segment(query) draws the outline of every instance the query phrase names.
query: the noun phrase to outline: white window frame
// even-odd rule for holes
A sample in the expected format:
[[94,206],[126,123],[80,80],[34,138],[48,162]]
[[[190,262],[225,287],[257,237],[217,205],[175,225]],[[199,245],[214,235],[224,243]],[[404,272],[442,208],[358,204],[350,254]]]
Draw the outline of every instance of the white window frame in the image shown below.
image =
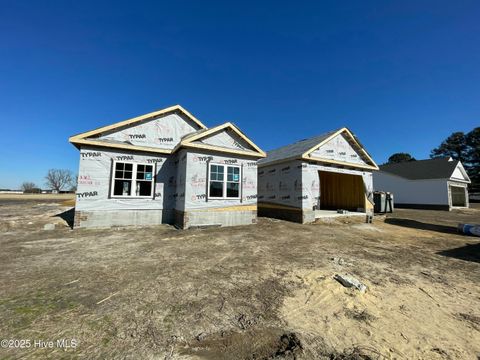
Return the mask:
[[[241,166],[237,165],[224,164],[216,163],[208,163],[208,169],[207,167],[208,175],[208,184],[207,182],[208,190],[208,199],[215,200],[241,200],[242,174],[242,170]],[[211,169],[212,165],[216,166],[220,166],[224,168],[223,193],[224,197],[214,197],[210,196]],[[228,172],[228,167],[237,168],[239,169],[239,179],[238,183],[239,185],[238,197],[227,197],[227,184],[229,181],[227,180]],[[216,179],[212,181],[217,181]]]
[[[155,192],[156,168],[156,164],[148,163],[140,163],[118,160],[120,161],[113,161],[113,164],[111,176],[111,189],[110,198],[136,199],[153,199]],[[152,166],[151,194],[147,196],[127,195],[114,195],[114,189],[116,177],[115,178],[116,165],[117,163],[130,164],[132,165],[131,193],[135,195],[137,183],[137,169],[138,165],[143,165]],[[147,180],[139,180],[142,181],[149,181]]]

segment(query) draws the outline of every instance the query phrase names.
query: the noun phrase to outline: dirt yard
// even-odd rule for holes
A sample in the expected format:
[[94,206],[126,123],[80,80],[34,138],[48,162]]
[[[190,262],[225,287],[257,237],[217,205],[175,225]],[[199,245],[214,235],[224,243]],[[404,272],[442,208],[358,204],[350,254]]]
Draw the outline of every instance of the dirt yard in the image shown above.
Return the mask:
[[[236,359],[477,359],[480,354],[480,239],[455,233],[458,222],[480,223],[480,208],[457,212],[400,210],[385,219],[376,218],[374,224],[332,222],[304,225],[262,218],[256,226],[181,231],[169,226],[99,230],[71,230],[67,224],[71,216],[71,209],[52,200],[0,200],[0,339],[25,340],[22,348],[0,349],[0,358],[53,358]],[[366,293],[344,287],[332,277],[336,274],[351,274],[369,287]],[[55,224],[55,230],[44,230],[44,224]],[[65,340],[69,348],[61,348],[57,341]],[[9,346],[21,346],[10,341]],[[50,349],[48,341],[55,342]]]

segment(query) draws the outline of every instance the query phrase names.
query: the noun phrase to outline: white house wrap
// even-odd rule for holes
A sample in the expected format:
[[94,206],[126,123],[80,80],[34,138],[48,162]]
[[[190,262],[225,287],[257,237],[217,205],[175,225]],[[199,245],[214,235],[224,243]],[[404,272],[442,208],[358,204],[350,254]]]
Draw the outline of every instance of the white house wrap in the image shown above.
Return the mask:
[[74,227],[98,227],[122,225],[150,225],[164,223],[173,223],[182,228],[194,226],[250,224],[256,222],[257,188],[257,160],[266,155],[234,125],[228,123],[209,129],[179,105],[71,137],[70,141],[80,150],[80,161]]
[[379,169],[374,161],[363,148],[356,137],[346,127],[332,132],[308,139],[268,152],[267,157],[259,161],[258,182],[258,204],[260,214],[302,222],[309,222],[313,221],[322,214],[321,210],[332,210],[343,209],[356,212],[371,213],[373,206],[373,194],[372,171]]

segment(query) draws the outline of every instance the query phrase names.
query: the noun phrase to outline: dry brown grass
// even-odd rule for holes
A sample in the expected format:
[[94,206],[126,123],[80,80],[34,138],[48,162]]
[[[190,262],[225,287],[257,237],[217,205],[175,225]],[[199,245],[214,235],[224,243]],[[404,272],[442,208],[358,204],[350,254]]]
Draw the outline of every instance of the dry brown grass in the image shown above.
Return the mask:
[[24,194],[4,193],[0,193],[0,202],[5,201],[11,200],[22,201],[26,200],[41,201],[49,201],[66,200],[64,201],[75,199],[75,194]]
[[70,207],[74,207],[76,202],[76,200],[74,197],[73,199],[69,199],[61,202],[60,205],[63,206]]

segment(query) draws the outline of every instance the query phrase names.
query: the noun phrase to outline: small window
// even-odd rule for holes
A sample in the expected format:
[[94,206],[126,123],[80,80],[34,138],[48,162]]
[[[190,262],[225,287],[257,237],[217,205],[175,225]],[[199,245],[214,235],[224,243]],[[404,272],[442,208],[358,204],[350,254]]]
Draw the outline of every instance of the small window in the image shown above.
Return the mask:
[[231,166],[216,164],[210,164],[209,185],[209,198],[219,198],[223,199],[228,198],[233,198],[238,199],[240,196],[240,167],[236,166]]
[[154,172],[153,165],[116,162],[114,165],[114,176],[112,180],[112,184],[113,188],[112,192],[112,196],[117,197],[153,197],[154,179],[153,171]]

